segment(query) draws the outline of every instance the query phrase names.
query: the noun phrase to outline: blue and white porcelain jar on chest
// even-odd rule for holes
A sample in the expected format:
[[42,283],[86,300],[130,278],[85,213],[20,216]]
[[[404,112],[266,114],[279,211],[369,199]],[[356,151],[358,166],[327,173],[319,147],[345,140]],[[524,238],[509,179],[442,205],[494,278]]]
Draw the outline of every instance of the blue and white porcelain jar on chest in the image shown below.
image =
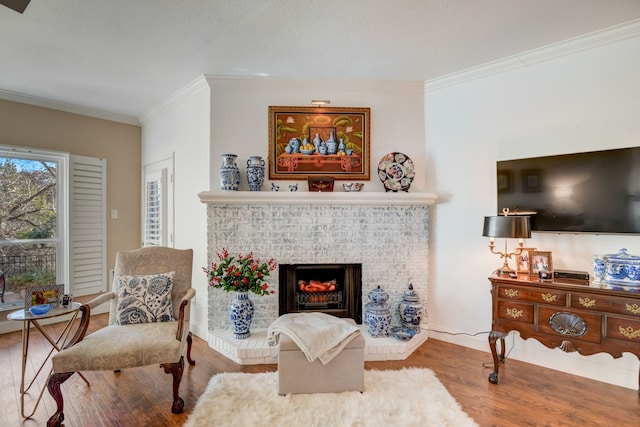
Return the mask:
[[223,163],[220,168],[219,172],[221,183],[221,189],[224,190],[238,191],[240,184],[240,172],[236,162],[237,155],[233,154],[222,154]]

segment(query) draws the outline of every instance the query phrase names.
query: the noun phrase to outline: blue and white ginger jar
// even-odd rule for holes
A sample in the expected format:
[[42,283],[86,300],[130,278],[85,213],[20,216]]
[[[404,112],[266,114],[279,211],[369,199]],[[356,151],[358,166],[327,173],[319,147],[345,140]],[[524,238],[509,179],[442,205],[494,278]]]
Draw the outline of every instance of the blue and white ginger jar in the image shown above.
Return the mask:
[[390,334],[390,329],[392,317],[390,308],[388,307],[387,302],[389,295],[379,286],[367,294],[371,302],[370,302],[365,305],[365,320],[369,328],[369,332],[372,337],[388,337]]
[[399,305],[399,314],[403,327],[411,329],[416,333],[420,333],[420,325],[422,318],[422,306],[420,303],[418,294],[414,291],[412,283],[408,285],[408,290],[404,292],[402,299]]

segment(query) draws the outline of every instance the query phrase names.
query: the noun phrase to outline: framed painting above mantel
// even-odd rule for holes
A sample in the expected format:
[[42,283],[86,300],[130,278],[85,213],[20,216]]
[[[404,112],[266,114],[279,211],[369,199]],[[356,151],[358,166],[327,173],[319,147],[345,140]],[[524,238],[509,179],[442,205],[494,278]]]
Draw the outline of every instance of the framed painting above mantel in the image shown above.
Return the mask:
[[370,180],[370,144],[369,140],[370,126],[370,108],[336,107],[301,107],[269,106],[269,180],[305,180],[317,177],[330,177],[337,180]]

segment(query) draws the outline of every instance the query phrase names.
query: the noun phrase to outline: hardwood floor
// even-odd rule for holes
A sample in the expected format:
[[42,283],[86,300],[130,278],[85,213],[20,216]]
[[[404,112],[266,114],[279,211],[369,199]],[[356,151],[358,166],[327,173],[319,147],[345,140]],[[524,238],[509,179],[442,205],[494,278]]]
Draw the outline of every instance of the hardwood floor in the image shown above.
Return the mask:
[[[366,362],[366,369],[400,369],[404,367],[423,367],[431,369],[468,414],[483,426],[640,426],[640,398],[636,391],[586,379],[508,359],[500,371],[500,385],[492,385],[487,380],[491,358],[489,353],[473,350],[430,338],[406,361]],[[157,366],[123,370],[117,374],[110,372],[86,372],[85,376],[92,384],[88,387],[76,374],[61,387],[65,397],[65,423],[66,427],[182,426],[195,405],[198,397],[203,393],[211,376],[221,372],[253,372],[276,371],[276,365],[241,366],[230,361],[208,347],[204,340],[195,337],[192,355],[197,362],[195,366],[185,365],[180,393],[185,401],[185,413],[177,415],[171,414],[171,377]],[[0,380],[0,426],[42,426],[55,410],[53,399],[46,392],[34,417],[23,421],[20,416],[19,401],[21,338],[20,331],[0,335],[0,370],[5,373]],[[31,341],[30,356],[45,357],[47,350],[46,341],[34,330]],[[106,326],[107,314],[93,316],[90,331]],[[60,324],[46,326],[48,330],[59,331]]]

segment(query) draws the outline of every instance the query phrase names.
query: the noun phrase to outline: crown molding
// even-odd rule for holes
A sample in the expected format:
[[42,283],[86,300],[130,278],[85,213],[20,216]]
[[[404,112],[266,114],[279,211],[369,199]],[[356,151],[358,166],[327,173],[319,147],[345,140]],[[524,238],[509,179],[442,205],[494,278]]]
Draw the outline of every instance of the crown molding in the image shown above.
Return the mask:
[[140,126],[140,123],[136,117],[115,113],[103,110],[66,103],[45,98],[38,97],[0,89],[0,99],[61,111],[90,117],[117,122],[131,125]]
[[194,95],[205,89],[209,90],[210,88],[206,76],[202,75],[176,92],[171,95],[159,104],[151,108],[138,118],[139,122],[143,125],[147,122],[164,113],[173,109],[178,105],[187,100]]
[[629,22],[593,32],[539,48],[531,50],[474,67],[458,72],[439,77],[425,82],[425,92],[431,92],[453,86],[473,80],[528,66],[577,53],[585,50],[620,41],[640,35],[640,18]]

